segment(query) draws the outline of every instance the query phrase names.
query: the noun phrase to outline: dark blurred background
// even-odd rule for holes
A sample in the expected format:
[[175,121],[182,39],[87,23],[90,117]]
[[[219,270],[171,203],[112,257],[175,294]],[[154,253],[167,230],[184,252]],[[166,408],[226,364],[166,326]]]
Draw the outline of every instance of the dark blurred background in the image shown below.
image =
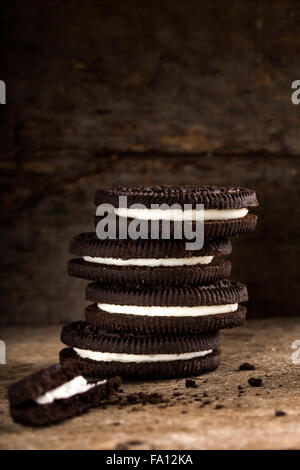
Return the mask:
[[50,0],[1,1],[1,77],[7,85],[7,104],[1,107],[1,209],[2,213],[1,242],[1,281],[2,295],[1,324],[47,324],[74,320],[83,316],[85,281],[69,278],[66,271],[69,239],[80,232],[93,230],[94,196],[96,188],[119,183],[141,184],[164,183],[241,185],[256,189],[261,205],[257,211],[260,217],[256,233],[233,240],[233,278],[247,283],[250,295],[249,316],[298,315],[300,243],[300,191],[299,182],[300,160],[300,108],[291,103],[291,82],[300,78],[300,3],[291,0],[206,2],[195,0],[78,1]]

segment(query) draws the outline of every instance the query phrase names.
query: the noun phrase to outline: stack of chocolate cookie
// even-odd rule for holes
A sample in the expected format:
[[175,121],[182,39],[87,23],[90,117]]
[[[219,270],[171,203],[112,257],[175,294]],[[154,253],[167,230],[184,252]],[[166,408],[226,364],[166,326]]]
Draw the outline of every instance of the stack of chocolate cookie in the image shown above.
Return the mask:
[[[231,244],[229,238],[253,231],[257,221],[256,215],[248,213],[248,208],[258,205],[255,191],[242,188],[210,187],[160,187],[118,187],[97,191],[95,200],[96,206],[109,205],[115,218],[115,239],[99,239],[99,227],[104,227],[106,214],[96,217],[97,233],[80,234],[71,240],[70,252],[78,257],[69,261],[69,275],[93,281],[86,288],[86,299],[92,302],[85,310],[85,321],[79,321],[63,326],[62,341],[69,347],[61,350],[60,359],[63,364],[78,364],[95,377],[110,377],[118,375],[127,379],[147,379],[170,378],[198,375],[216,369],[220,360],[220,329],[236,327],[244,323],[247,308],[240,304],[248,299],[246,285],[228,279],[232,264],[221,257],[231,253]],[[187,243],[186,237],[178,238],[178,226],[182,226],[183,235],[187,224],[192,232],[196,233],[200,217],[204,224],[204,244],[200,248]],[[170,237],[166,237],[165,224],[168,220]],[[120,197],[126,197],[127,206],[120,205]],[[145,239],[135,236],[138,231]]]

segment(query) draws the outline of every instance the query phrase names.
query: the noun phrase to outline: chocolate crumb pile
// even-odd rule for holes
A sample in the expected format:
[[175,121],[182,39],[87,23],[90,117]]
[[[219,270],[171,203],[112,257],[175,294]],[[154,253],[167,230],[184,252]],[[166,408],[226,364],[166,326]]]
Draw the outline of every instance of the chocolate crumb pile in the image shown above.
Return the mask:
[[140,392],[136,393],[132,393],[126,396],[125,399],[128,404],[136,404],[140,403],[145,404],[159,404],[165,402],[163,395],[156,392],[148,394],[143,392]]
[[[117,397],[117,399],[113,399],[108,402],[109,405],[117,405],[121,407],[132,405],[143,404],[141,405],[151,404],[156,405],[164,403],[165,404],[169,402],[170,400],[166,398],[161,394],[157,392],[150,393],[139,392],[135,393],[131,393],[127,395],[122,395]],[[132,411],[136,411],[138,409],[132,408]]]

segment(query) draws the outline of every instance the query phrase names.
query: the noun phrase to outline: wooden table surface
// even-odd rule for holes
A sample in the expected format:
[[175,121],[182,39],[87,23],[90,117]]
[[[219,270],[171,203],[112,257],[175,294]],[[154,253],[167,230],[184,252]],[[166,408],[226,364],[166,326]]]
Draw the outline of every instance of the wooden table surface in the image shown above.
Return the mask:
[[[195,379],[199,388],[185,388],[185,380],[122,384],[123,396],[136,391],[159,392],[170,401],[160,405],[142,404],[122,406],[111,404],[104,408],[97,408],[84,415],[54,426],[42,429],[27,428],[13,423],[9,415],[6,388],[9,384],[32,372],[56,362],[61,345],[59,339],[60,327],[28,328],[7,328],[1,331],[1,339],[5,341],[7,349],[7,365],[0,365],[0,449],[222,449],[300,449],[300,364],[294,364],[291,357],[293,352],[292,343],[300,338],[300,318],[279,318],[272,320],[250,320],[244,327],[224,332],[222,361],[218,371]],[[262,387],[254,388],[247,383],[250,376],[264,379]],[[239,364],[246,361],[256,365],[255,371],[238,371]],[[283,410],[286,416],[275,416],[275,410]],[[239,395],[238,385],[243,387],[244,393]],[[216,404],[220,404],[224,407],[216,410]],[[177,397],[173,396],[174,392],[183,393]],[[203,406],[205,399],[211,402]],[[209,397],[202,398],[205,391]]]

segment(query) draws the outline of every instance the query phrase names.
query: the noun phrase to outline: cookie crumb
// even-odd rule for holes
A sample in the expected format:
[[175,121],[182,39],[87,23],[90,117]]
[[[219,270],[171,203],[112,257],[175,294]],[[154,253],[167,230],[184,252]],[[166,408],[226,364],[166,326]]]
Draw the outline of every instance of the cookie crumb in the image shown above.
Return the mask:
[[203,405],[207,405],[211,404],[211,400],[205,400],[203,403]]
[[131,440],[126,443],[126,444],[136,446],[134,445],[139,445],[143,444],[143,442],[139,440]]
[[245,363],[240,364],[239,369],[239,371],[251,370],[255,370],[257,368],[252,364],[247,362],[243,362]]
[[278,417],[282,416],[286,416],[287,413],[282,410],[275,410],[275,416]]
[[251,378],[249,378],[248,382],[250,386],[255,387],[261,387],[263,383],[262,379],[253,377]]
[[198,386],[195,380],[190,379],[186,379],[185,382],[186,389],[187,388],[198,388]]
[[119,443],[121,444],[117,444],[115,448],[115,450],[129,450],[128,446],[125,445],[127,444]]

